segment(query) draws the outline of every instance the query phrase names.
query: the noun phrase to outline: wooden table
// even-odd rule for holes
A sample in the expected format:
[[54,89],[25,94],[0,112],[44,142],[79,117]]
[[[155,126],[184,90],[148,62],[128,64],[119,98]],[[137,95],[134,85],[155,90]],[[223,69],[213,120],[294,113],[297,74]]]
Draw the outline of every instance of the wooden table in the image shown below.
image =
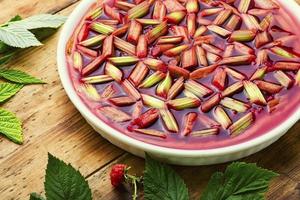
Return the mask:
[[[114,190],[110,184],[108,174],[113,163],[126,163],[133,166],[132,173],[141,173],[144,163],[142,159],[135,157],[112,145],[96,133],[84,120],[69,100],[59,80],[56,63],[56,48],[59,32],[45,42],[44,46],[28,50],[16,57],[14,63],[9,67],[23,70],[49,83],[44,85],[27,86],[3,107],[18,113],[18,117],[24,122],[24,133],[25,141],[23,145],[17,145],[0,136],[0,199],[6,200],[11,199],[28,199],[30,192],[43,193],[43,184],[48,151],[56,156],[70,163],[84,175],[92,188],[94,199],[108,200],[113,199],[130,199],[129,194],[125,191]],[[280,173],[280,177],[274,180],[267,195],[267,199],[278,200],[287,200],[300,199],[299,191],[295,189],[300,182],[300,122],[298,122],[288,133],[277,142],[264,150],[243,160],[247,162],[256,162],[260,166],[270,169]],[[64,15],[68,15],[78,3],[78,0],[0,0],[0,24],[17,14],[25,17],[39,13],[58,13]],[[218,170],[224,170],[227,164],[197,167],[175,167],[176,171],[183,177],[190,189],[191,199],[196,199],[202,191],[212,173]]]

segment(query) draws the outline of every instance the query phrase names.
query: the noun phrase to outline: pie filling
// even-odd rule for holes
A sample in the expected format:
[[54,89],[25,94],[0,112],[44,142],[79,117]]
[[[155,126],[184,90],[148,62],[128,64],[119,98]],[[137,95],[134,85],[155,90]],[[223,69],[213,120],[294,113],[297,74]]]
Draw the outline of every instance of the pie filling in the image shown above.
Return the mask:
[[110,1],[94,4],[78,25],[68,43],[66,53],[70,74],[75,90],[92,112],[103,121],[112,127],[131,137],[149,143],[161,146],[184,149],[204,149],[222,147],[247,141],[272,129],[285,120],[299,107],[300,97],[300,48],[298,24],[294,22],[290,16],[277,2],[269,0],[224,0],[220,1],[204,0],[148,0]]

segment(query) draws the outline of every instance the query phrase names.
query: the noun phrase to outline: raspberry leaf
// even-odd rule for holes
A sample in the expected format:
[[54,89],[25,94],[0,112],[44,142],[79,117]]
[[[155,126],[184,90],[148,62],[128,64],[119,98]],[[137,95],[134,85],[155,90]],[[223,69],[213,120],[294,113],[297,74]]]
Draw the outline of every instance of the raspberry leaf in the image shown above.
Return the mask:
[[0,86],[0,102],[3,102],[15,95],[23,86],[23,85],[7,83],[1,83]]
[[30,199],[28,200],[45,200],[45,198],[44,198],[38,194],[36,193],[31,193],[30,195]]
[[45,185],[44,183],[46,194],[47,200],[92,200],[91,191],[87,182],[82,175],[69,164],[67,164],[48,153],[48,163],[46,171]]
[[27,84],[40,84],[45,83],[41,80],[31,76],[24,72],[17,70],[3,69],[1,70],[0,71],[0,77],[1,77],[8,80],[16,83]]
[[214,174],[208,184],[208,185],[200,199],[203,200],[211,200],[215,199],[222,200],[264,200],[264,193],[267,191],[269,183],[273,177],[275,177],[279,175],[273,172],[256,166],[256,164],[249,164],[242,162],[236,162],[229,165],[224,173],[218,172]]
[[11,140],[16,143],[21,144],[23,143],[23,138],[21,125],[21,121],[12,113],[4,109],[1,109],[0,107],[0,133],[1,133]]
[[146,155],[146,163],[144,179],[144,191],[146,200],[188,200],[189,198],[188,194],[188,190],[183,180],[168,166],[152,159],[150,156]]

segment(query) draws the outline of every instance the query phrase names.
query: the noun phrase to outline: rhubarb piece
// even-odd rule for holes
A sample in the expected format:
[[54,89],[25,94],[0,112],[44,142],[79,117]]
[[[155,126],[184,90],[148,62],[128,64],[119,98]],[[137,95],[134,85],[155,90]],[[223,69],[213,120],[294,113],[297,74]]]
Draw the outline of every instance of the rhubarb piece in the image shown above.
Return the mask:
[[171,76],[174,77],[184,77],[186,79],[190,78],[189,77],[189,73],[190,75],[189,71],[183,68],[173,65],[169,65],[168,67],[168,71],[169,71]]
[[237,29],[241,23],[241,18],[237,15],[232,15],[228,21],[225,27],[227,30],[232,31],[233,31]]
[[257,69],[253,74],[250,79],[251,81],[254,80],[263,79],[266,73],[267,69],[267,67],[265,66],[262,67]]
[[209,117],[207,115],[203,114],[199,114],[198,117],[199,121],[204,125],[207,127],[212,128],[217,128],[221,126],[220,124]]
[[106,86],[103,91],[101,95],[102,100],[103,99],[107,99],[113,97],[116,93],[116,91],[113,85],[114,84],[110,84]]
[[126,24],[121,27],[112,32],[112,35],[117,36],[123,36],[127,31],[129,27],[129,24]]
[[281,85],[277,85],[277,84],[265,81],[260,80],[256,80],[255,83],[258,87],[258,88],[271,94],[275,94],[280,92],[283,88]]
[[96,57],[98,56],[98,52],[96,51],[83,46],[78,45],[76,46],[78,51],[79,51],[85,55],[86,55],[90,57]]
[[150,95],[145,94],[141,94],[142,100],[144,104],[145,105],[149,107],[155,108],[162,109],[165,107],[165,102],[157,98]]
[[129,66],[134,64],[138,62],[140,60],[137,57],[133,56],[123,56],[121,57],[112,57],[108,58],[108,62],[109,61],[113,64],[117,66]]
[[171,132],[175,132],[175,133],[179,131],[179,128],[176,120],[173,114],[172,113],[172,112],[165,108],[159,110],[160,112],[161,117],[167,130]]
[[166,15],[165,19],[170,23],[177,24],[179,24],[184,18],[186,16],[186,12],[184,11],[175,11],[173,12],[172,12]]
[[184,81],[183,77],[181,77],[177,79],[174,84],[173,84],[168,92],[167,99],[169,100],[174,98],[183,90],[184,86]]
[[75,51],[73,54],[73,67],[80,72],[81,72],[81,71],[83,67],[83,60],[82,56],[79,52]]
[[155,19],[157,19],[161,21],[163,20],[167,12],[165,5],[160,1],[155,1],[153,12],[152,18]]
[[213,23],[210,19],[204,18],[200,16],[198,16],[197,19],[198,24],[199,24],[207,26],[212,24]]
[[209,128],[211,129],[206,129],[197,131],[193,131],[191,134],[192,136],[197,137],[204,137],[216,135],[219,133],[219,129],[217,128]]
[[269,13],[260,23],[261,30],[265,31],[269,28],[271,23],[272,23],[273,18],[273,14],[271,13]]
[[115,28],[109,25],[106,25],[102,23],[98,22],[93,22],[90,27],[91,27],[91,29],[97,32],[105,35],[108,35],[111,34],[114,30],[115,32]]
[[254,48],[253,50],[251,47],[250,47],[242,43],[238,42],[235,42],[233,43],[236,50],[237,51],[241,53],[242,54],[248,55],[249,54],[255,54]]
[[209,44],[209,43],[213,43],[215,40],[215,36],[213,35],[207,35],[203,36],[199,36],[194,39],[194,45],[200,45],[204,43]]
[[157,121],[159,117],[159,110],[155,108],[151,108],[149,109],[138,117],[139,118],[134,119],[132,123],[130,124],[138,126],[138,128],[147,128]]
[[256,6],[263,9],[271,9],[269,10],[275,9],[279,9],[279,6],[272,0],[254,0]]
[[152,48],[151,52],[152,56],[156,57],[159,56],[164,52],[170,49],[175,47],[175,45],[173,44],[160,44],[162,45],[157,45]]
[[223,37],[226,37],[231,34],[231,32],[219,26],[215,25],[211,25],[207,26],[208,29],[213,32]]
[[214,71],[218,66],[216,63],[215,65],[211,65],[206,67],[199,68],[191,73],[190,74],[190,78],[193,79],[200,79],[206,77]]
[[115,81],[119,82],[121,81],[123,77],[123,73],[120,69],[116,67],[112,64],[108,62],[107,61],[105,68],[105,74],[106,74],[112,77]]
[[182,133],[184,137],[185,136],[189,135],[192,131],[197,119],[198,115],[198,114],[194,112],[191,112],[186,114],[184,120],[184,125],[183,123],[184,129]]
[[149,31],[147,32],[146,36],[148,43],[148,44],[152,43],[161,36],[165,35],[168,31],[168,25],[166,21],[163,22],[155,27]]
[[103,4],[104,11],[107,16],[113,19],[118,20],[118,22],[121,22],[122,20],[121,14],[115,9],[111,8],[108,4]]
[[254,9],[250,9],[248,12],[248,14],[250,14],[256,16],[265,16],[272,12],[272,10],[269,10],[257,8],[252,8]]
[[255,61],[256,57],[255,55],[244,55],[240,56],[235,56],[224,58],[221,60],[219,64],[222,65],[242,65],[249,64],[254,61]]
[[163,2],[166,7],[168,12],[181,11],[187,10],[186,9],[186,8],[180,4],[177,0],[164,0]]
[[196,28],[196,14],[192,13],[190,13],[189,15],[188,13],[187,20],[187,27],[189,35],[192,36],[194,35]]
[[198,98],[198,99],[200,98],[191,92],[185,89],[181,92],[183,93],[185,97],[194,98]]
[[220,61],[222,59],[221,56],[218,55],[210,52],[207,52],[206,54],[208,62],[211,64],[218,63],[218,61]]
[[154,129],[134,129],[135,132],[140,133],[146,135],[157,137],[159,137],[165,139],[167,137],[165,133],[160,131],[158,131]]
[[197,96],[201,98],[201,97],[205,97],[213,93],[213,91],[209,88],[200,83],[193,80],[189,80],[184,83],[185,89],[186,89],[191,92]]
[[88,47],[92,47],[102,44],[103,40],[107,37],[104,35],[98,35],[93,37],[92,37],[83,41],[79,43],[81,46]]
[[130,24],[129,31],[128,29],[127,41],[128,41],[132,43],[136,44],[142,32],[142,25],[138,22],[136,20],[132,20]]
[[198,38],[197,37],[202,35],[208,30],[206,26],[199,26],[201,27],[197,28],[194,34],[194,38]]
[[277,46],[273,46],[275,47],[270,48],[270,51],[274,53],[279,56],[280,56],[284,58],[295,58],[299,57],[292,52],[287,50],[284,49],[284,48]]
[[105,59],[105,56],[101,55],[96,58],[90,63],[85,67],[83,68],[82,73],[83,76],[86,76],[90,74],[96,70],[101,66]]
[[168,72],[164,80],[160,82],[156,90],[156,93],[157,95],[162,97],[165,98],[167,97],[168,92],[170,89],[172,85],[172,79],[169,72]]
[[119,22],[118,20],[110,19],[98,19],[97,22],[104,23],[102,24],[113,26],[111,27],[116,27],[117,24],[118,26]]
[[256,48],[259,48],[268,43],[271,41],[271,37],[268,32],[264,31],[265,32],[258,33],[255,39],[255,44]]
[[95,101],[100,101],[101,98],[98,92],[95,87],[91,84],[85,83],[86,84],[81,84],[79,87],[79,91],[80,93],[84,93],[86,97],[90,100]]
[[140,18],[148,14],[150,8],[150,4],[148,0],[146,0],[144,1],[130,9],[127,14],[128,19],[131,19]]
[[284,71],[279,70],[279,71],[274,72],[274,76],[280,84],[288,89],[293,86],[294,81],[290,76],[283,72]]
[[84,23],[81,28],[78,34],[77,38],[79,42],[80,42],[87,39],[89,32],[89,28],[87,24],[85,23]]
[[136,54],[138,58],[144,58],[146,57],[148,52],[147,51],[148,45],[145,35],[141,35],[138,40],[137,46],[136,49]]
[[197,0],[187,0],[186,5],[186,9],[188,13],[197,13],[199,11],[199,7],[200,7]]
[[170,30],[173,31],[171,32],[175,34],[173,35],[183,36],[185,42],[189,42],[189,37],[187,27],[181,26],[172,26]]
[[134,4],[127,2],[119,0],[116,0],[114,5],[115,7],[125,11],[127,11],[136,6],[134,5],[136,4]]
[[234,45],[227,45],[224,51],[223,58],[231,57],[233,54],[235,47]]
[[157,71],[151,75],[144,80],[139,86],[139,88],[149,88],[155,85],[159,82],[165,78],[166,74],[162,73],[164,72]]
[[168,50],[162,53],[165,55],[171,57],[173,57],[180,54],[182,52],[188,48],[189,48],[189,45],[182,45],[175,47]]
[[216,7],[217,8],[208,8],[203,10],[199,13],[200,15],[200,16],[204,17],[213,15],[217,14],[223,10],[224,10],[224,8],[220,8]]
[[241,112],[246,112],[251,106],[241,101],[227,97],[225,97],[225,98],[221,100],[220,104],[223,106],[236,112],[243,113]]
[[253,16],[249,14],[241,14],[241,17],[247,28],[251,30],[261,30],[260,24],[258,22],[256,18],[256,17]]
[[236,93],[237,93],[243,89],[243,84],[241,81],[239,82],[234,83],[225,89],[222,93],[222,97],[225,97],[230,96]]
[[185,50],[182,54],[181,59],[181,63],[183,68],[188,68],[193,67],[197,65],[197,61],[195,49],[193,47],[188,50]]
[[208,63],[205,50],[201,47],[199,46],[197,46],[195,47],[197,59],[198,61],[198,65],[207,66],[208,66]]
[[221,11],[218,15],[213,22],[213,24],[217,25],[221,25],[229,18],[232,13],[232,10],[228,9]]
[[227,75],[225,70],[221,68],[220,67],[214,76],[212,82],[213,85],[221,91],[223,91],[225,88],[227,81]]
[[148,67],[142,62],[138,62],[134,69],[132,71],[128,79],[136,86],[138,86],[144,79],[147,75],[149,71]]
[[182,110],[191,108],[195,108],[199,107],[201,103],[199,99],[198,98],[184,97],[183,98],[179,98],[171,100],[170,99],[167,103],[169,107],[175,110]]
[[109,101],[113,104],[117,106],[128,106],[134,104],[136,102],[133,98],[126,96],[120,96],[122,97],[118,97],[110,98]]
[[201,45],[203,49],[204,49],[208,52],[218,55],[221,55],[223,51],[223,50],[218,47],[215,46],[210,44],[203,43],[202,45]]
[[109,82],[113,80],[113,78],[111,76],[107,75],[96,75],[98,76],[93,76],[82,78],[81,81],[85,83],[90,83],[90,84],[94,83],[98,83],[99,84]]
[[218,94],[216,94],[204,102],[202,104],[201,108],[202,112],[206,112],[205,113],[210,111],[214,106],[218,105],[219,101],[220,103],[221,98],[220,94],[216,93]]
[[247,42],[251,41],[255,38],[256,34],[256,31],[252,30],[237,30],[233,32],[232,33],[229,39],[231,41],[243,42]]
[[251,4],[251,0],[241,0],[239,4],[238,9],[241,13],[247,13],[247,11],[248,11]]
[[132,118],[135,119],[139,117],[142,113],[143,107],[143,102],[141,101],[137,101],[135,105],[134,106],[132,113]]
[[229,131],[232,136],[235,136],[240,134],[246,130],[250,125],[252,125],[255,119],[254,113],[250,112],[244,116],[237,121],[232,124],[229,128]]
[[157,25],[161,23],[161,21],[160,20],[152,19],[146,19],[140,18],[142,19],[136,19],[136,21],[145,26],[152,25]]
[[130,43],[123,40],[117,37],[114,37],[114,43],[115,47],[124,52],[130,55],[135,55],[136,53],[136,47]]
[[275,111],[277,106],[278,104],[279,106],[280,100],[281,99],[275,98],[269,101],[268,102],[268,112],[271,113]]
[[159,38],[157,42],[157,44],[174,44],[181,43],[183,39],[183,36],[163,36]]
[[124,79],[121,85],[126,93],[137,101],[141,98],[141,96],[139,92],[137,90],[131,83],[129,80],[125,79],[125,81]]
[[300,86],[300,70],[298,70],[298,71],[295,78],[295,84],[298,86]]
[[247,76],[242,73],[239,72],[231,68],[226,67],[225,70],[227,73],[229,75],[234,78],[238,80],[243,80],[247,79]]
[[227,129],[232,123],[232,122],[225,110],[222,107],[218,106],[214,109],[213,113],[216,120],[224,129]]
[[266,105],[266,101],[258,86],[254,83],[249,81],[244,81],[244,87],[247,95],[250,101],[251,102],[260,105]]
[[109,35],[111,36],[107,36],[104,41],[103,44],[103,46],[102,55],[106,57],[112,56],[114,54],[114,50],[113,41],[114,39],[113,35]]
[[143,62],[151,69],[156,71],[160,71],[165,72],[167,68],[163,61],[157,59],[151,58],[146,58]]
[[98,111],[102,112],[100,113],[102,114],[111,120],[117,122],[125,122],[131,120],[131,116],[130,116],[126,113],[114,107],[109,106],[106,106],[98,108]]
[[99,18],[102,14],[103,10],[101,5],[100,7],[97,7],[89,12],[86,17],[86,19],[91,20],[93,20]]
[[269,61],[269,57],[267,51],[268,50],[263,49],[261,51],[260,49],[257,53],[257,57],[256,62],[258,65],[264,65],[268,63]]

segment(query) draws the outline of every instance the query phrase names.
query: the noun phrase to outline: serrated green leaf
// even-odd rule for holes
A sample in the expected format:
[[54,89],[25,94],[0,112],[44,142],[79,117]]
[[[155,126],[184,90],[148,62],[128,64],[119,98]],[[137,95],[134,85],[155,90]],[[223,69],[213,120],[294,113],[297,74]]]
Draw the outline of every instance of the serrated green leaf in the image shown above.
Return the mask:
[[52,154],[48,154],[48,163],[46,171],[45,183],[45,187],[46,195],[47,200],[92,200],[91,191],[87,182],[82,175],[69,164],[67,164],[51,155]]
[[30,29],[47,28],[57,28],[59,27],[66,21],[67,17],[58,15],[44,14],[39,14],[41,15],[36,15],[22,20],[9,23],[9,26],[16,27],[22,27],[22,28],[30,30]]
[[5,101],[15,95],[23,86],[24,85],[17,84],[5,83],[1,83],[0,86],[0,103]]
[[45,198],[44,198],[40,195],[36,193],[31,193],[30,195],[30,199],[28,200],[45,200]]
[[13,47],[24,48],[30,47],[33,46],[38,46],[42,45],[36,38],[33,33],[21,27],[18,27],[7,26],[3,27],[0,27],[0,40],[6,44]]
[[0,66],[1,66],[5,64],[10,61],[13,56],[14,56],[16,52],[8,52],[2,55],[0,55]]
[[21,144],[23,143],[22,127],[21,127],[22,125],[21,121],[12,113],[4,109],[0,108],[0,133],[1,133],[7,137],[7,138],[16,143]]
[[18,70],[4,69],[0,69],[0,77],[4,78],[8,80],[16,83],[27,84],[41,84],[46,83],[41,80],[34,77],[24,72]]
[[152,159],[146,154],[146,164],[144,178],[144,188],[145,200],[188,200],[189,198],[188,194],[188,190],[184,182],[176,173],[176,172],[166,165],[158,162]]
[[273,178],[279,175],[273,172],[256,166],[256,164],[249,164],[241,162],[236,162],[228,166],[224,174],[220,172],[214,174],[208,184],[208,185],[201,198],[201,200],[256,200],[264,200],[263,195],[267,190],[270,182],[272,178]]

